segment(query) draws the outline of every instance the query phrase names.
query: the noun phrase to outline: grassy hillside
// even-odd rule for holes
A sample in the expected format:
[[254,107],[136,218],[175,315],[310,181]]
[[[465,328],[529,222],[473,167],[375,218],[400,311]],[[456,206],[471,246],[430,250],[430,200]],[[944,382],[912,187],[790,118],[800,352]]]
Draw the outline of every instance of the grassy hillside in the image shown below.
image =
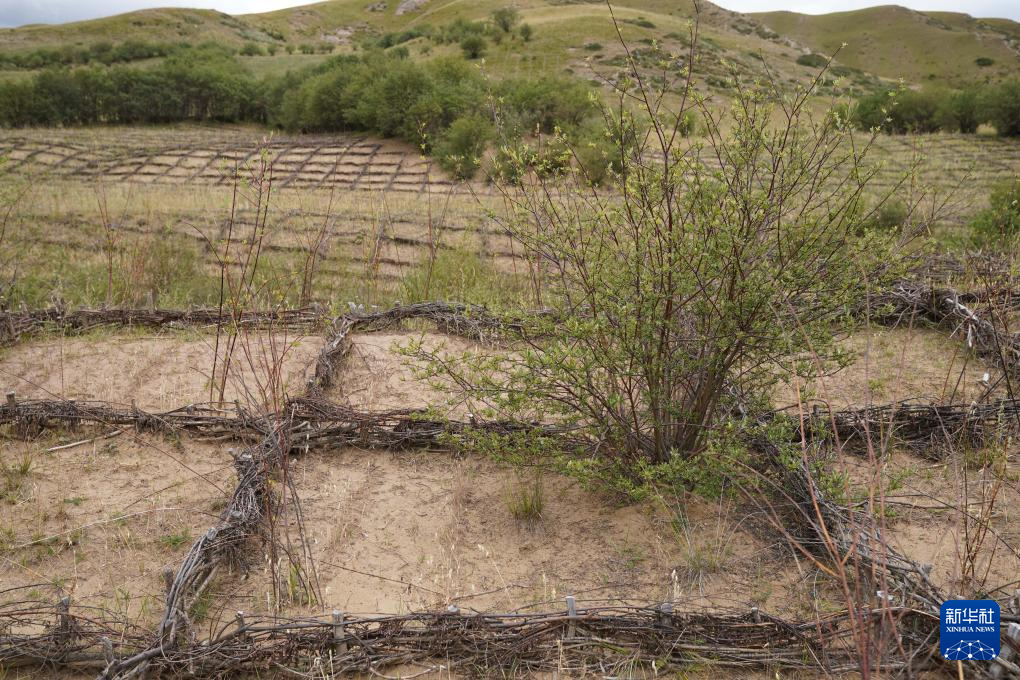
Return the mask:
[[[288,47],[331,44],[336,52],[352,51],[386,33],[425,25],[440,26],[456,20],[487,20],[494,11],[509,4],[508,0],[431,0],[409,10],[409,0],[334,0],[267,13],[233,17],[216,12],[184,10],[150,10],[70,24],[0,30],[0,51],[28,50],[38,47],[85,46],[102,41],[115,43],[133,39],[171,43],[186,41],[195,44],[207,40],[239,46],[252,41],[277,48],[275,57],[256,57],[246,61],[259,73],[277,73],[318,58],[299,59],[285,52]],[[535,36],[526,45],[517,39],[487,46],[485,68],[496,76],[611,73],[618,69],[623,54],[608,7],[603,4],[552,0],[523,0],[511,4],[520,11],[521,21],[532,26]],[[764,40],[757,32],[757,22],[707,3],[700,16],[705,56],[700,73],[713,83],[721,83],[731,63],[747,73],[763,74],[759,55],[763,55],[783,78],[798,78],[808,72],[794,61],[797,55],[778,40]],[[654,41],[684,53],[695,6],[691,0],[662,3],[646,0],[630,0],[613,7],[624,38],[637,49]],[[426,57],[460,51],[456,44],[436,45],[425,38],[404,44],[416,56]]]
[[[233,16],[206,10],[172,9],[146,10],[100,19],[60,25],[37,25],[0,30],[0,52],[29,50],[39,47],[78,46],[136,39],[169,43],[214,41],[237,46],[253,42],[276,47],[276,57],[253,57],[248,63],[258,73],[276,73],[321,59],[319,55],[286,54],[303,45],[331,45],[336,52],[353,51],[374,37],[423,25],[440,26],[455,20],[485,20],[495,10],[511,3],[534,29],[534,39],[526,45],[511,40],[486,48],[486,68],[497,75],[574,73],[611,75],[623,58],[608,8],[603,3],[574,0],[398,0],[331,0],[268,13]],[[701,27],[705,50],[700,71],[708,89],[720,89],[730,63],[747,74],[762,75],[761,56],[781,80],[799,80],[814,70],[796,62],[807,52],[831,53],[847,42],[837,61],[860,86],[875,83],[869,74],[916,83],[937,80],[952,84],[1000,78],[1020,72],[1020,24],[1005,20],[975,19],[963,14],[917,12],[893,6],[811,17],[782,11],[746,16],[702,2]],[[695,12],[693,0],[622,0],[613,7],[626,39],[633,47],[654,41],[680,53],[685,49],[689,23]],[[415,56],[424,57],[458,51],[457,45],[436,45],[424,38],[405,43]]]
[[99,19],[54,25],[30,25],[12,29],[0,29],[0,50],[16,50],[73,45],[89,45],[97,42],[135,40],[196,43],[209,40],[222,41],[239,44],[249,40],[271,40],[269,36],[243,19],[212,10],[167,8],[137,11]]
[[902,78],[913,84],[934,80],[956,85],[977,81],[994,80],[1020,73],[1020,24],[1004,19],[976,19],[965,14],[942,12],[923,13],[897,6],[882,6],[867,9],[814,16],[787,12],[771,12],[751,15],[771,29],[814,51],[831,54],[847,43],[838,56],[842,63],[891,79]]

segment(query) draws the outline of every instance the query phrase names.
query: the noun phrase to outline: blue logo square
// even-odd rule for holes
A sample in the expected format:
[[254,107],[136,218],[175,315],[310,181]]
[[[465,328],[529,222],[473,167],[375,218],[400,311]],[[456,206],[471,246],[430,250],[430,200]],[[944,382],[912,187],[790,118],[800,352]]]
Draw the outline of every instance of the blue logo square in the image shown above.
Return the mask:
[[942,605],[940,615],[940,648],[943,658],[956,661],[977,660],[987,661],[996,658],[1000,652],[1000,629],[1001,613],[999,604],[992,600],[949,600]]

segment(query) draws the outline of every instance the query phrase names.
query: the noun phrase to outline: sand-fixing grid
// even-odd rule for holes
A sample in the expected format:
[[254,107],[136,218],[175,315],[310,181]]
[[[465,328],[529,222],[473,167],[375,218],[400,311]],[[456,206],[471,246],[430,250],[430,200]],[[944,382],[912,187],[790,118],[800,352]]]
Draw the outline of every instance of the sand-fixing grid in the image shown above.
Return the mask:
[[[84,597],[45,602],[39,584],[15,583],[0,606],[0,661],[7,667],[67,667],[114,678],[156,673],[202,676],[273,669],[303,673],[380,672],[385,668],[468,673],[486,669],[515,674],[543,671],[614,674],[705,663],[749,669],[812,669],[835,674],[855,670],[862,624],[896,642],[882,657],[886,670],[937,668],[937,607],[947,595],[929,567],[907,557],[884,538],[870,515],[830,499],[806,467],[781,465],[775,441],[751,438],[775,492],[761,510],[764,518],[821,560],[848,554],[894,596],[891,603],[804,617],[770,615],[763,607],[657,594],[655,587],[593,597],[557,589],[536,606],[512,608],[500,600],[525,573],[512,574],[489,593],[481,580],[473,592],[460,592],[427,565],[410,565],[425,579],[393,578],[378,614],[351,613],[372,603],[357,598],[377,575],[327,561],[330,550],[351,537],[343,522],[392,523],[401,512],[356,515],[351,508],[404,494],[425,505],[448,493],[454,503],[470,503],[470,495],[441,469],[423,462],[420,493],[384,482],[398,473],[392,465],[373,475],[357,469],[331,476],[331,455],[375,450],[403,451],[429,460],[475,431],[535,433],[553,447],[582,450],[588,443],[554,426],[437,416],[415,408],[366,409],[351,397],[373,388],[357,365],[377,373],[379,343],[355,344],[360,334],[421,332],[422,323],[460,342],[504,342],[527,323],[495,317],[482,309],[444,303],[425,303],[378,312],[358,311],[330,319],[313,310],[245,315],[242,322],[254,338],[288,330],[295,342],[287,399],[275,412],[197,403],[181,408],[158,408],[164,389],[153,387],[134,348],[124,349],[130,370],[115,388],[139,390],[135,405],[117,405],[84,387],[75,400],[46,398],[56,387],[50,374],[30,377],[35,389],[0,406],[0,422],[18,439],[53,430],[80,434],[90,458],[75,447],[55,448],[44,477],[80,464],[79,484],[98,489],[111,455],[124,459],[110,485],[128,486],[132,475],[150,475],[148,496],[164,509],[162,535],[182,537],[168,570],[140,555],[158,544],[130,536],[147,534],[139,519],[122,515],[107,523],[86,493],[66,512],[103,522],[103,539],[116,546],[120,561],[140,565],[137,577],[124,573],[124,590],[135,586],[163,596],[112,608],[87,596],[108,586],[84,582]],[[947,442],[994,443],[1016,432],[1020,403],[1001,398],[974,405],[897,404],[835,412],[816,409],[796,435],[822,447],[842,439],[852,448],[879,434],[937,457],[948,452]],[[211,312],[83,311],[6,312],[0,320],[6,344],[42,329],[72,331],[125,322],[151,329],[208,327]],[[980,346],[1002,342],[953,291],[893,290],[891,300],[907,300],[921,316]],[[210,617],[208,593],[225,585],[234,592],[286,599],[292,607],[229,611],[229,602]],[[61,536],[19,542],[18,550],[51,550],[55,558],[73,562],[76,536],[66,540],[55,517],[45,528]],[[165,490],[200,498],[198,518],[173,515]],[[338,512],[308,502],[338,483],[352,486]],[[640,519],[609,513],[595,535],[640,530]],[[267,555],[275,556],[285,589],[270,592],[258,575]],[[139,449],[170,449],[165,473],[145,468]],[[205,394],[206,380],[178,380],[170,391],[175,399]],[[121,451],[103,452],[112,428],[132,440]],[[1016,666],[1007,661],[970,670],[975,673],[1017,674]],[[72,343],[68,366],[80,373],[87,360]],[[414,522],[397,522],[391,538],[414,533]],[[348,606],[316,617],[316,607],[342,602]],[[30,367],[32,353],[13,348],[14,359]],[[482,494],[486,469],[468,478]],[[762,423],[787,416],[771,413],[748,416]],[[229,467],[237,481],[232,492],[223,480]],[[70,483],[43,491],[55,500]],[[396,385],[386,379],[375,387],[392,394]],[[468,524],[491,512],[491,502],[473,515]],[[202,349],[185,347],[182,364]],[[454,576],[472,579],[471,563]],[[596,549],[579,560],[591,563],[600,556]],[[1020,612],[1004,614],[1004,621],[1020,621]],[[380,554],[401,546],[373,545]],[[662,567],[653,557],[646,562],[654,572]],[[485,528],[467,526],[467,538]],[[276,571],[270,588],[281,588]]]

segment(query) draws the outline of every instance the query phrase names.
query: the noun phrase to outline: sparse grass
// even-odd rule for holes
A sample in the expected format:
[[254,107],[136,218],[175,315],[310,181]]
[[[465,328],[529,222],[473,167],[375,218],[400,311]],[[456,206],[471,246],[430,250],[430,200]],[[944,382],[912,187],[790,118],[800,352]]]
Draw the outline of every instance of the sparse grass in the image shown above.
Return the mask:
[[182,547],[190,544],[192,540],[190,532],[186,527],[175,532],[165,534],[159,538],[160,544],[170,550],[175,551]]
[[511,516],[521,524],[532,525],[542,520],[545,507],[545,493],[543,480],[540,476],[536,475],[527,478],[518,476],[508,484],[504,495],[507,508]]
[[3,486],[0,490],[0,499],[13,503],[22,498],[30,474],[35,463],[31,452],[26,452],[9,464],[5,461],[0,463],[3,480]]

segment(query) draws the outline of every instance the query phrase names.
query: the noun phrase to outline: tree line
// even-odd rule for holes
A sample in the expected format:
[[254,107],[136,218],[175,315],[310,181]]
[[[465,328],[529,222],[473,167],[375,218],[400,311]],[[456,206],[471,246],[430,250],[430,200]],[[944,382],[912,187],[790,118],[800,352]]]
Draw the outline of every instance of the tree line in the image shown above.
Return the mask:
[[[524,135],[578,127],[595,112],[588,85],[580,81],[555,78],[512,79],[490,84],[468,60],[459,56],[438,58],[422,63],[411,61],[404,50],[374,50],[358,55],[338,55],[316,65],[278,76],[256,78],[229,48],[208,44],[175,52],[156,64],[145,66],[122,65],[49,68],[26,79],[0,83],[0,126],[12,127],[111,124],[151,124],[181,122],[256,122],[295,132],[364,131],[409,142],[437,155],[441,163],[460,176],[471,176],[479,166],[478,158],[498,134]],[[499,108],[499,132],[495,122]]]
[[999,135],[1010,137],[1020,136],[1020,80],[1015,79],[993,84],[981,84],[957,90],[934,86],[917,89],[887,89],[874,92],[857,100],[852,115],[858,126],[865,129],[878,128],[896,134],[946,132],[975,133],[982,124],[993,125]]
[[103,41],[90,45],[68,45],[56,47],[44,47],[31,50],[0,52],[0,69],[9,70],[35,70],[58,66],[67,66],[97,64],[109,65],[165,57],[178,51],[190,49],[191,45],[187,43],[154,42],[141,40],[128,40],[116,45],[108,41]]

